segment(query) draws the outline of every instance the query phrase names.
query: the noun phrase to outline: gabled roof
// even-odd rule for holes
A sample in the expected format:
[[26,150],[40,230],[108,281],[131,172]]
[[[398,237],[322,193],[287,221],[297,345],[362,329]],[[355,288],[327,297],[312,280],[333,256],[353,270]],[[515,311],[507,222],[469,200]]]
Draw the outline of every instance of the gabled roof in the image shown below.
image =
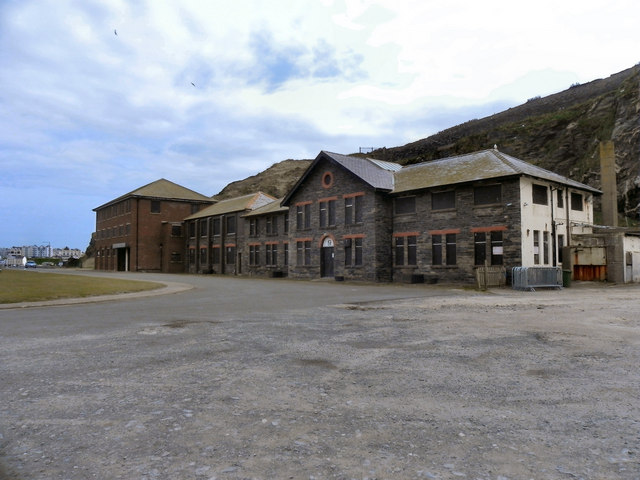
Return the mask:
[[157,180],[134,190],[93,209],[94,211],[104,207],[121,201],[127,198],[149,198],[173,200],[181,200],[203,202],[210,203],[215,202],[211,198],[201,194],[163,178]]
[[288,200],[321,160],[329,160],[339,165],[356,176],[376,190],[392,191],[394,183],[394,172],[398,171],[402,168],[399,164],[372,159],[334,153],[325,151],[321,151],[312,163],[294,186],[283,199],[282,203],[286,205]]
[[262,192],[255,193],[220,201],[214,205],[209,206],[200,211],[185,218],[185,220],[190,220],[218,215],[244,211],[247,210],[252,210],[274,202],[276,198]]
[[491,149],[454,157],[446,158],[404,167],[395,174],[395,184],[392,193],[400,193],[441,186],[451,185],[482,180],[495,179],[513,176],[527,176],[541,179],[596,193],[601,193],[597,189],[544,169],[500,152],[496,149]]
[[261,207],[255,209],[243,215],[243,217],[250,217],[270,214],[284,212],[288,212],[289,208],[281,205],[282,198],[271,202]]

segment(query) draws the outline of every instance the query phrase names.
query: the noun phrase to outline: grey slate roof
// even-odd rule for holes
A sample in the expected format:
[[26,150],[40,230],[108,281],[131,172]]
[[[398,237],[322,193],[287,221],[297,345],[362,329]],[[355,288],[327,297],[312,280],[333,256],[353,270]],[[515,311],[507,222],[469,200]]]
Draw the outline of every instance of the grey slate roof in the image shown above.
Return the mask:
[[496,148],[428,162],[404,167],[395,174],[395,184],[392,193],[399,193],[475,181],[523,175],[541,179],[596,193],[601,193],[597,189],[528,163],[498,151]]
[[377,160],[322,151],[320,155],[325,155],[345,168],[376,189],[387,190],[392,190],[394,183],[394,172],[401,169],[401,165],[389,162]]
[[215,204],[207,207],[200,211],[185,218],[185,220],[190,220],[212,216],[255,209],[274,202],[275,198],[262,192],[255,193],[233,198],[222,200]]
[[265,205],[261,207],[255,209],[243,215],[243,217],[250,217],[263,215],[284,212],[288,212],[289,208],[281,205],[282,197]]

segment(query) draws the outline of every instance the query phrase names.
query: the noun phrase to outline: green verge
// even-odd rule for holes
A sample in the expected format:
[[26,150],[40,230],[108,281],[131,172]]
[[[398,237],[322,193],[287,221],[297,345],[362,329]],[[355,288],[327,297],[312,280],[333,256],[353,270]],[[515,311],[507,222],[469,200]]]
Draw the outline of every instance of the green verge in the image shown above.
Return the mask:
[[5,269],[0,272],[0,304],[42,301],[62,299],[137,292],[162,288],[163,284],[153,282],[99,277],[50,273],[35,271]]

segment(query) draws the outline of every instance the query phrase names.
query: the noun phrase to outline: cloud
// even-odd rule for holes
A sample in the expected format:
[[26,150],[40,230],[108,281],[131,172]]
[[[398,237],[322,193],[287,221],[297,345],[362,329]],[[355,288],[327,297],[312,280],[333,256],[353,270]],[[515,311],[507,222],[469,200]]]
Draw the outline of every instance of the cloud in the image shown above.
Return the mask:
[[[25,0],[0,3],[0,165],[0,187],[3,200],[19,218],[37,217],[42,236],[23,224],[12,224],[0,232],[0,245],[38,242],[37,235],[73,247],[82,247],[92,230],[93,207],[163,176],[206,195],[216,193],[231,181],[242,179],[286,158],[312,158],[322,149],[351,154],[361,146],[396,146],[539,95],[615,73],[638,62],[637,54],[628,46],[640,43],[636,20],[640,7],[629,0],[613,0],[605,5],[591,0],[524,5],[498,0],[481,3],[378,0],[325,0],[318,2],[187,0],[176,2],[109,0]],[[85,225],[83,234],[71,233],[78,224]],[[72,226],[66,224],[69,217],[77,219]]]

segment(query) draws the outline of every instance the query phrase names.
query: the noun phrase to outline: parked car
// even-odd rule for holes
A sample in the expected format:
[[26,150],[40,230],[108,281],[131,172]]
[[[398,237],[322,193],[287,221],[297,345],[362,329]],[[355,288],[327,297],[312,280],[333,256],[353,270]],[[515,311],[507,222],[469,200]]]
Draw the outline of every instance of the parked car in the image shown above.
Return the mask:
[[34,261],[27,261],[25,265],[25,268],[36,268],[37,266],[36,262]]

